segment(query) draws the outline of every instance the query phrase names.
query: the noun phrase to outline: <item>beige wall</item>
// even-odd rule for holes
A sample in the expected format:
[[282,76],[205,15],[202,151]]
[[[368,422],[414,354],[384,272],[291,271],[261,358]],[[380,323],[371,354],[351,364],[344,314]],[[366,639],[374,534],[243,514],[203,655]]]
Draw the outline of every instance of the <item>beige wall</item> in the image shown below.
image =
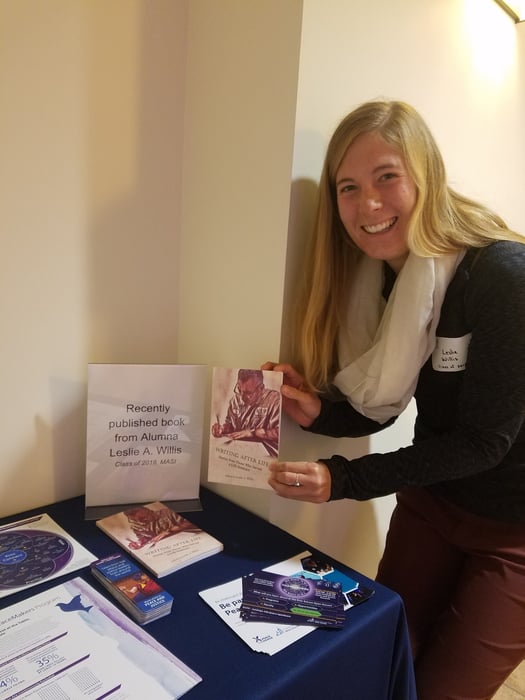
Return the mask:
[[[285,311],[291,300],[311,217],[311,203],[328,139],[341,117],[362,101],[379,97],[401,99],[413,104],[427,119],[442,150],[452,184],[465,193],[493,207],[517,229],[525,233],[525,207],[523,203],[525,135],[520,125],[524,112],[525,86],[524,76],[525,24],[516,26],[492,0],[405,0],[401,2],[357,0],[304,0],[296,124]],[[374,576],[395,498],[391,496],[364,503],[343,501],[319,506],[289,504],[275,497],[270,507],[271,520],[367,574]],[[368,440],[333,440],[308,436],[290,425],[284,439],[283,452],[294,459],[312,459],[337,453],[354,457],[369,451],[386,452],[410,443],[414,414],[413,403],[394,426]],[[286,326],[283,322],[283,354],[287,352]]]
[[[302,0],[247,2],[243,0],[191,0],[189,16],[186,108],[185,121],[178,358],[180,362],[201,362],[210,366],[257,367],[267,359],[276,358],[279,352],[294,135]],[[269,492],[213,485],[214,489],[268,518]],[[203,477],[205,482],[208,442],[206,437],[203,452]]]
[[2,269],[0,276],[1,337],[0,346],[0,516],[84,492],[85,387],[87,362],[173,362],[176,358],[178,252],[186,15],[186,2],[127,0],[50,0],[0,0],[0,193]]
[[[375,0],[255,0],[45,0],[0,0],[0,199],[3,270],[0,276],[1,366],[0,516],[84,492],[85,390],[87,362],[201,362],[210,365],[254,365],[287,352],[287,309],[311,216],[311,203],[326,141],[339,118],[356,103],[380,94],[412,101],[427,118],[443,150],[452,180],[458,188],[491,204],[517,228],[525,232],[523,203],[525,143],[520,121],[525,109],[525,25],[515,26],[491,0]],[[374,571],[392,504],[390,499],[360,504],[346,502],[297,508],[263,492],[220,487],[220,491],[368,574]],[[410,441],[410,414],[396,427],[370,441],[333,441],[309,436],[285,422],[283,456],[309,459],[339,451],[352,455],[368,450],[385,450]]]

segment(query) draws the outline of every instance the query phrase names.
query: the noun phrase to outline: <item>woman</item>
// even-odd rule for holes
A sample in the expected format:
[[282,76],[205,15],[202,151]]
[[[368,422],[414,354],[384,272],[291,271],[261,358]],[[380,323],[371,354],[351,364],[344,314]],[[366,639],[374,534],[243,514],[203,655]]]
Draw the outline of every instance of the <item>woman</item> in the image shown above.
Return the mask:
[[369,435],[392,424],[414,395],[417,411],[413,445],[385,454],[372,454],[352,460],[337,455],[314,462],[283,462],[272,465],[269,483],[280,496],[317,503],[343,498],[362,500],[397,492],[397,501],[376,579],[400,593],[405,603],[413,647],[419,700],[489,699],[525,655],[525,242],[493,213],[447,186],[443,161],[430,131],[418,113],[406,103],[375,101],[360,106],[341,122],[330,141],[320,182],[316,229],[309,255],[307,281],[298,334],[299,370],[287,364],[266,363],[263,367],[284,372],[283,409],[304,429],[336,437]]

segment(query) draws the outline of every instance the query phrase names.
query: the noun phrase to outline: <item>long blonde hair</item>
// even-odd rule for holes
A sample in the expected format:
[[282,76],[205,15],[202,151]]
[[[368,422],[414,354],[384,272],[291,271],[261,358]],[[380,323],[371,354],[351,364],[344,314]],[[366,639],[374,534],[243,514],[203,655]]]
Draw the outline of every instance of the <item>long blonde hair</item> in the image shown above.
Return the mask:
[[465,247],[483,247],[496,240],[511,240],[525,242],[523,237],[509,229],[500,217],[482,205],[457,193],[447,185],[444,163],[436,143],[425,122],[415,109],[406,103],[397,101],[371,101],[363,104],[345,117],[334,132],[328,146],[319,185],[316,221],[308,254],[302,293],[298,306],[298,327],[296,337],[296,360],[310,388],[321,391],[328,387],[337,369],[337,342],[353,270],[362,254],[352,242],[339,217],[335,184],[336,174],[350,145],[360,134],[375,132],[402,154],[408,171],[417,186],[417,201],[411,216],[407,238],[408,248],[418,256],[433,257],[455,252]]

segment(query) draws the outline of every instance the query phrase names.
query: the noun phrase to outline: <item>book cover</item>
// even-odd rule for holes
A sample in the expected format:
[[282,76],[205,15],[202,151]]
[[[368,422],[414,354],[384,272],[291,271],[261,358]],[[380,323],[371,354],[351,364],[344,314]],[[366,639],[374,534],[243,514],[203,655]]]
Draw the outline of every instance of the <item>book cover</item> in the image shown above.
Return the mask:
[[281,420],[281,396],[280,389],[283,379],[281,372],[246,369],[214,367],[212,380],[210,434],[208,472],[208,481],[213,482],[268,489],[269,464],[278,458]]
[[159,501],[179,502],[196,500],[198,506],[202,449],[203,421],[208,369],[205,365],[155,365],[89,364],[88,372],[86,470],[86,512],[92,520],[107,514],[101,507],[114,506],[109,512],[115,512],[131,504]]
[[89,565],[97,558],[72,537],[45,512],[22,520],[16,521],[0,526],[0,598],[53,578],[67,574]]
[[222,551],[224,544],[161,502],[157,501],[146,505],[134,507],[95,521],[96,525],[157,577],[163,577],[199,560]]

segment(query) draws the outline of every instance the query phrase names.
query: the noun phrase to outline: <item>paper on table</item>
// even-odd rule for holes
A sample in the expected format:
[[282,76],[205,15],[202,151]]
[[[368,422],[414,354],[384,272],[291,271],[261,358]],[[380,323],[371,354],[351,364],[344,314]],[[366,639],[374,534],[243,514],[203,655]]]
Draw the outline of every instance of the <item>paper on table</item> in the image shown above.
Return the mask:
[[0,693],[2,700],[34,700],[38,698],[59,698],[69,700],[110,697],[114,700],[140,700],[144,698],[159,700],[172,700],[180,697],[202,680],[199,676],[82,579],[76,578],[0,611],[0,628],[4,631],[0,641],[0,666],[2,670]]
[[40,583],[75,571],[88,566],[97,558],[70,535],[45,512],[25,519],[8,523],[0,527],[0,598]]
[[[244,622],[240,616],[240,609],[242,601],[242,579],[240,578],[198,593],[203,599],[221,618],[252,650],[272,655],[315,630],[316,626],[300,625],[287,625],[268,623]],[[293,575],[302,569],[302,560],[312,554],[308,550],[289,559],[266,568],[265,571],[286,575]]]

